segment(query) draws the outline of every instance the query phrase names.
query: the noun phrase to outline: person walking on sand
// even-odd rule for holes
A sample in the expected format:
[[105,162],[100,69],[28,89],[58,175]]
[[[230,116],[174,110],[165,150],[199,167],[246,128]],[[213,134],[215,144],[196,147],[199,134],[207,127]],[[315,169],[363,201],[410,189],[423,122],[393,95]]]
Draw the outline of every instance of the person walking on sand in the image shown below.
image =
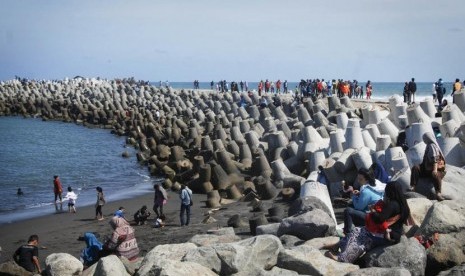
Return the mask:
[[30,272],[38,272],[40,275],[42,271],[40,265],[38,257],[38,247],[39,239],[37,235],[31,235],[28,240],[28,243],[25,245],[23,245],[16,250],[13,256],[14,261],[20,266],[26,270]]
[[55,175],[54,178],[54,182],[53,180],[54,187],[55,203],[57,203],[57,199],[59,198],[60,199],[60,203],[62,203],[62,194],[63,190],[62,189],[62,185],[60,179],[58,175]]
[[77,199],[77,195],[74,192],[71,187],[68,187],[68,191],[65,197],[65,200],[68,200],[68,212],[71,213],[71,212],[76,213],[76,209],[75,204]]
[[157,216],[157,218],[164,215],[163,212],[163,207],[167,202],[168,197],[167,194],[166,190],[159,184],[158,183],[154,185],[155,194],[154,192],[154,203],[153,210]]
[[[188,226],[190,222],[190,208],[193,204],[192,197],[192,192],[186,185],[182,185],[181,188],[180,195],[181,203],[180,218],[181,226],[185,226],[184,225]],[[183,215],[186,213],[186,216]]]
[[96,187],[97,195],[97,201],[95,205],[96,211],[96,219],[98,220],[102,220],[104,219],[102,211],[102,208],[106,202],[104,196],[103,189],[100,187]]

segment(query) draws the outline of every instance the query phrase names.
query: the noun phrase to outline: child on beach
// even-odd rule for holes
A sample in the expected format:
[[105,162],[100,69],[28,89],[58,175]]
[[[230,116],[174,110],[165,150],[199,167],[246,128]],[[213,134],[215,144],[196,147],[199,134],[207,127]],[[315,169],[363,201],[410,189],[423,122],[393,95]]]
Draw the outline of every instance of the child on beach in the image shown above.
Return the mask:
[[77,199],[77,195],[74,192],[71,187],[68,187],[68,191],[64,199],[64,200],[68,200],[68,212],[71,213],[71,212],[76,213],[76,211],[75,204]]
[[164,220],[166,219],[164,215],[163,215],[159,217],[155,220],[154,227],[155,228],[163,228],[165,225]]
[[146,224],[146,222],[148,218],[151,214],[147,209],[147,207],[145,204],[142,208],[137,211],[134,215],[134,220],[137,226],[138,225]]

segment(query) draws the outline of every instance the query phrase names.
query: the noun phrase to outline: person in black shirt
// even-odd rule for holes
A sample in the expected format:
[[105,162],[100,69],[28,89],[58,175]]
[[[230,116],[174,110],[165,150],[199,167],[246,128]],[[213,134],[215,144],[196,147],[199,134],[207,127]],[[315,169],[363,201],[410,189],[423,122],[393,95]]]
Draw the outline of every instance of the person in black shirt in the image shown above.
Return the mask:
[[417,84],[416,86],[415,80],[416,79],[412,78],[408,85],[410,94],[409,95],[409,99],[408,99],[409,104],[415,102],[415,95],[417,88]]
[[38,273],[42,273],[41,272],[40,264],[38,258],[38,245],[39,239],[37,235],[31,235],[28,240],[28,244],[20,247],[14,252],[13,258],[18,265],[31,272],[35,272],[37,270]]

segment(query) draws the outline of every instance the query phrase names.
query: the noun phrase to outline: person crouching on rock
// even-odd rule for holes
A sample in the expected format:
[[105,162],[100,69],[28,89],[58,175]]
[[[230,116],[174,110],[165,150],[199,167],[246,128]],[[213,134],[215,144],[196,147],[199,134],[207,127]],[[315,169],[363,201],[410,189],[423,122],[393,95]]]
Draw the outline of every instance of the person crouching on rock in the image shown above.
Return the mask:
[[135,231],[125,219],[117,216],[114,216],[110,221],[110,225],[113,230],[111,237],[105,244],[102,251],[102,257],[113,254],[124,257],[131,261],[137,259],[139,252],[138,245],[135,236]]
[[369,218],[373,220],[373,224],[381,225],[375,229],[389,229],[388,234],[377,231],[373,231],[373,225],[370,226],[356,227],[335,245],[325,246],[327,249],[331,249],[334,252],[327,251],[324,256],[340,262],[353,263],[362,255],[373,248],[380,246],[387,245],[399,242],[400,238],[403,233],[403,225],[409,220],[410,214],[410,210],[404,195],[401,184],[397,182],[391,182],[386,185],[383,207],[380,212],[371,212]]
[[37,235],[31,235],[28,240],[28,243],[25,245],[23,245],[16,250],[13,256],[13,258],[18,265],[22,267],[26,270],[30,272],[36,272],[41,273],[40,263],[38,259],[38,247],[39,239]]
[[441,193],[442,184],[442,180],[446,173],[445,169],[446,165],[444,156],[439,146],[438,145],[434,136],[431,132],[426,132],[422,137],[425,144],[426,144],[426,148],[422,163],[419,165],[413,166],[411,172],[411,179],[410,186],[414,192],[420,178],[421,177],[427,177],[432,179],[438,201],[442,201],[444,199]]
[[147,207],[145,204],[142,208],[137,211],[134,215],[134,220],[137,226],[138,225],[146,224],[146,222],[148,218],[151,214],[147,209]]

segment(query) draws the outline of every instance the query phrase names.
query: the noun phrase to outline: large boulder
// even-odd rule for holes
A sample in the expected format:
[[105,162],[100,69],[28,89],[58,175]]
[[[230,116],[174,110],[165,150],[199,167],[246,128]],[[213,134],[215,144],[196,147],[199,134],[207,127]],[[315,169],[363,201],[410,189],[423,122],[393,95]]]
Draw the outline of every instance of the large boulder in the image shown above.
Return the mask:
[[196,263],[190,262],[185,261],[185,262],[170,260],[165,260],[158,266],[153,267],[148,275],[155,276],[167,276],[178,275],[201,276],[213,276],[218,275],[212,271],[208,268]]
[[430,236],[436,232],[444,234],[465,230],[465,216],[453,210],[444,202],[436,202],[428,211],[417,233],[426,236]]
[[332,260],[324,256],[318,249],[304,245],[289,249],[285,249],[281,251],[278,257],[277,267],[295,271],[300,274],[317,275],[343,275],[349,272],[360,269],[357,265],[347,263],[343,263]]
[[312,196],[307,196],[309,197],[300,198],[296,199],[291,205],[288,210],[288,216],[293,216],[297,214],[301,214],[306,212],[316,210],[314,209],[319,209],[325,212],[331,217],[331,212],[327,206],[323,201],[316,197]]
[[53,253],[48,256],[45,260],[46,270],[48,275],[55,276],[80,275],[83,270],[83,264],[77,259],[73,256],[69,254],[65,253]]
[[426,198],[409,198],[407,200],[410,210],[412,216],[415,221],[418,225],[421,225],[428,211],[433,204],[433,202]]
[[257,276],[286,276],[301,275],[294,271],[280,268],[275,266],[270,270],[266,270],[262,269],[254,268],[251,270],[245,270],[231,275],[236,276],[248,276],[252,275]]
[[340,238],[335,236],[332,236],[330,237],[316,238],[309,240],[302,244],[305,246],[309,246],[318,249],[324,249],[322,248],[329,245],[333,245],[339,242]]
[[169,244],[159,245],[154,248],[146,254],[136,275],[142,276],[145,275],[151,275],[151,271],[159,266],[167,260],[180,261],[189,250],[197,248],[196,244],[190,243],[182,243],[180,244]]
[[278,236],[285,235],[283,234],[293,235],[303,240],[309,240],[314,238],[330,236],[335,234],[336,226],[332,217],[325,212],[320,209],[314,209],[313,211],[309,211],[302,214],[296,215],[283,219],[278,230]]
[[[451,165],[447,165],[446,170],[447,172],[443,180],[442,187],[442,194],[446,199],[459,200],[463,200],[465,197],[465,183],[463,180],[465,177],[465,170]],[[420,178],[419,182],[416,187],[416,191],[421,194],[431,199],[435,199],[435,192],[433,184],[431,178]]]
[[280,223],[273,223],[271,224],[261,225],[256,228],[256,235],[272,235],[277,236],[278,228],[279,230]]
[[17,264],[17,263],[13,261],[10,261],[0,264],[0,275],[11,276],[30,276],[34,274],[26,270],[22,267]]
[[465,264],[461,264],[463,265],[456,266],[448,270],[440,272],[438,275],[439,276],[461,276],[465,275]]
[[404,235],[398,244],[387,246],[377,247],[367,252],[363,258],[365,261],[366,267],[382,267],[386,268],[395,267],[400,267],[409,270],[412,275],[425,275],[425,271],[427,259],[426,252],[423,246],[414,238],[407,239]]
[[239,236],[235,235],[222,235],[202,234],[197,234],[199,235],[195,235],[188,241],[198,246],[207,246],[215,244],[225,243],[229,243],[239,241],[242,239]]
[[465,263],[465,230],[459,233],[440,234],[438,239],[431,247],[427,249],[427,270],[429,275],[434,275],[440,272],[440,271],[448,269],[461,264]]
[[366,268],[350,272],[344,276],[410,276],[411,274],[409,271],[403,268],[397,268],[393,267],[391,268],[384,268],[374,267],[370,268]]
[[279,237],[282,244],[285,249],[289,249],[294,247],[298,245],[300,245],[304,243],[304,241],[295,236],[286,234]]
[[237,273],[245,269],[249,269],[256,268],[268,270],[276,265],[278,253],[283,249],[280,241],[277,237],[270,235],[261,235],[234,243],[220,244],[196,248],[188,251],[182,260],[197,263],[209,268],[216,273],[226,275]]
[[129,276],[124,265],[119,258],[115,255],[110,255],[108,256],[100,259],[97,264],[95,270],[94,275],[105,276]]

